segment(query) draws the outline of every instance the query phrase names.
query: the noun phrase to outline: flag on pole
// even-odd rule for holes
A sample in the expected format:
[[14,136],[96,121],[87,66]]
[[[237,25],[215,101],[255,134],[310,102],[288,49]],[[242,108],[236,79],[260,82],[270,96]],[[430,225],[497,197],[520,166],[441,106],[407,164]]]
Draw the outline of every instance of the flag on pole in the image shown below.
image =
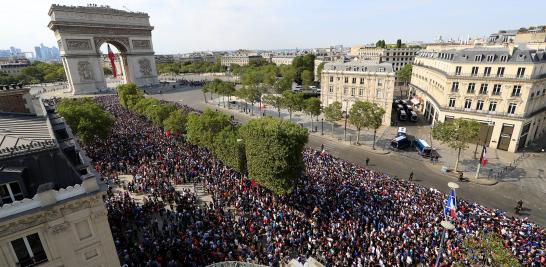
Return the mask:
[[111,64],[113,76],[116,77],[117,77],[117,73],[115,63],[114,61],[115,57],[109,45],[110,44],[107,44],[108,56],[109,59]]
[[486,148],[485,145],[482,150],[482,152],[480,158],[480,163],[481,163],[483,167],[485,167],[487,163],[487,159]]
[[444,209],[444,216],[449,216],[454,219],[456,218],[455,211],[456,213],[456,203],[454,190],[451,190],[449,195],[446,201]]

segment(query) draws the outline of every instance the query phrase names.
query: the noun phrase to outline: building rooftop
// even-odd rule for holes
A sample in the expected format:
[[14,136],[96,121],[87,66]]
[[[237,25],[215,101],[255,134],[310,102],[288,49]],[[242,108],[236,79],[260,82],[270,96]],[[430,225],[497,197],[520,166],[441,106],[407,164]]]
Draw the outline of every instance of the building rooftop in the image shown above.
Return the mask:
[[0,156],[4,155],[3,151],[12,150],[20,148],[25,148],[25,150],[31,150],[35,148],[43,147],[43,143],[51,143],[52,137],[49,130],[46,118],[32,115],[4,114],[0,113]]
[[392,64],[388,63],[375,63],[367,61],[351,61],[347,62],[332,62],[324,64],[324,70],[344,71],[365,72],[386,72],[384,73],[394,72],[393,69]]
[[479,62],[502,63],[539,63],[546,62],[546,51],[544,50],[522,49],[514,47],[515,48],[501,47],[475,47],[458,50],[456,49],[451,49],[437,52],[435,51],[423,51],[419,53],[418,57],[432,58],[436,58],[440,60],[455,62]]

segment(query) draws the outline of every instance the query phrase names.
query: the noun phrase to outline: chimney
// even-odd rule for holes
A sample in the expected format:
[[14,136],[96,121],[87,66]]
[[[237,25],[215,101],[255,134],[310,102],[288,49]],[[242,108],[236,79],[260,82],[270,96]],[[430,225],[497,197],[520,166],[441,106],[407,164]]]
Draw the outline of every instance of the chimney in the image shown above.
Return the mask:
[[11,84],[13,85],[0,85],[0,112],[14,113],[18,113],[33,114],[34,110],[31,96],[29,92],[30,90],[28,87],[26,88],[21,85]]

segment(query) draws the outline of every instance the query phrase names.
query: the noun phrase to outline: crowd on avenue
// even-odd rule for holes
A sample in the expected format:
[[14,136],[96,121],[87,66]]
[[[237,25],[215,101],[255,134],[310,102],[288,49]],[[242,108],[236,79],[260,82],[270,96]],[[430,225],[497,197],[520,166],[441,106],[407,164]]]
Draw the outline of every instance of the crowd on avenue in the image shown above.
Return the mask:
[[[128,193],[109,190],[106,199],[109,222],[122,266],[202,266],[221,261],[243,261],[275,266],[292,259],[304,260],[311,256],[327,266],[431,266],[435,261],[442,233],[443,208],[446,195],[434,189],[428,189],[412,182],[389,177],[385,174],[356,165],[317,150],[309,149],[304,150],[305,172],[292,193],[286,196],[277,196],[222,164],[206,150],[185,142],[183,136],[166,134],[143,118],[121,107],[116,96],[102,96],[94,99],[116,118],[110,138],[96,141],[85,148],[103,178],[111,185],[119,182],[118,175],[131,174],[134,180],[125,186],[128,191],[147,196],[143,204],[137,203]],[[495,232],[502,237],[504,244],[524,266],[546,266],[546,229],[524,219],[509,217],[498,211],[458,199],[456,217],[452,222],[457,227],[447,233],[441,263],[445,267],[456,262],[466,264],[463,245],[464,238],[483,232]],[[175,184],[201,183],[212,196],[212,203],[205,205],[199,203],[195,194],[189,191],[175,191]]]

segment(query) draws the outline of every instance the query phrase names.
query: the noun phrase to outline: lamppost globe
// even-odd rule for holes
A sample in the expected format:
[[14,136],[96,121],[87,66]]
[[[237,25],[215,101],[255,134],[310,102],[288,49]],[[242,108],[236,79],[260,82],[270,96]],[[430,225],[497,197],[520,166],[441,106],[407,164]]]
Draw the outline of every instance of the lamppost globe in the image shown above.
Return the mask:
[[451,222],[447,221],[441,221],[441,223],[442,227],[448,230],[453,230],[455,227]]
[[458,189],[460,187],[457,183],[451,182],[448,183],[448,187],[450,187],[452,189]]

